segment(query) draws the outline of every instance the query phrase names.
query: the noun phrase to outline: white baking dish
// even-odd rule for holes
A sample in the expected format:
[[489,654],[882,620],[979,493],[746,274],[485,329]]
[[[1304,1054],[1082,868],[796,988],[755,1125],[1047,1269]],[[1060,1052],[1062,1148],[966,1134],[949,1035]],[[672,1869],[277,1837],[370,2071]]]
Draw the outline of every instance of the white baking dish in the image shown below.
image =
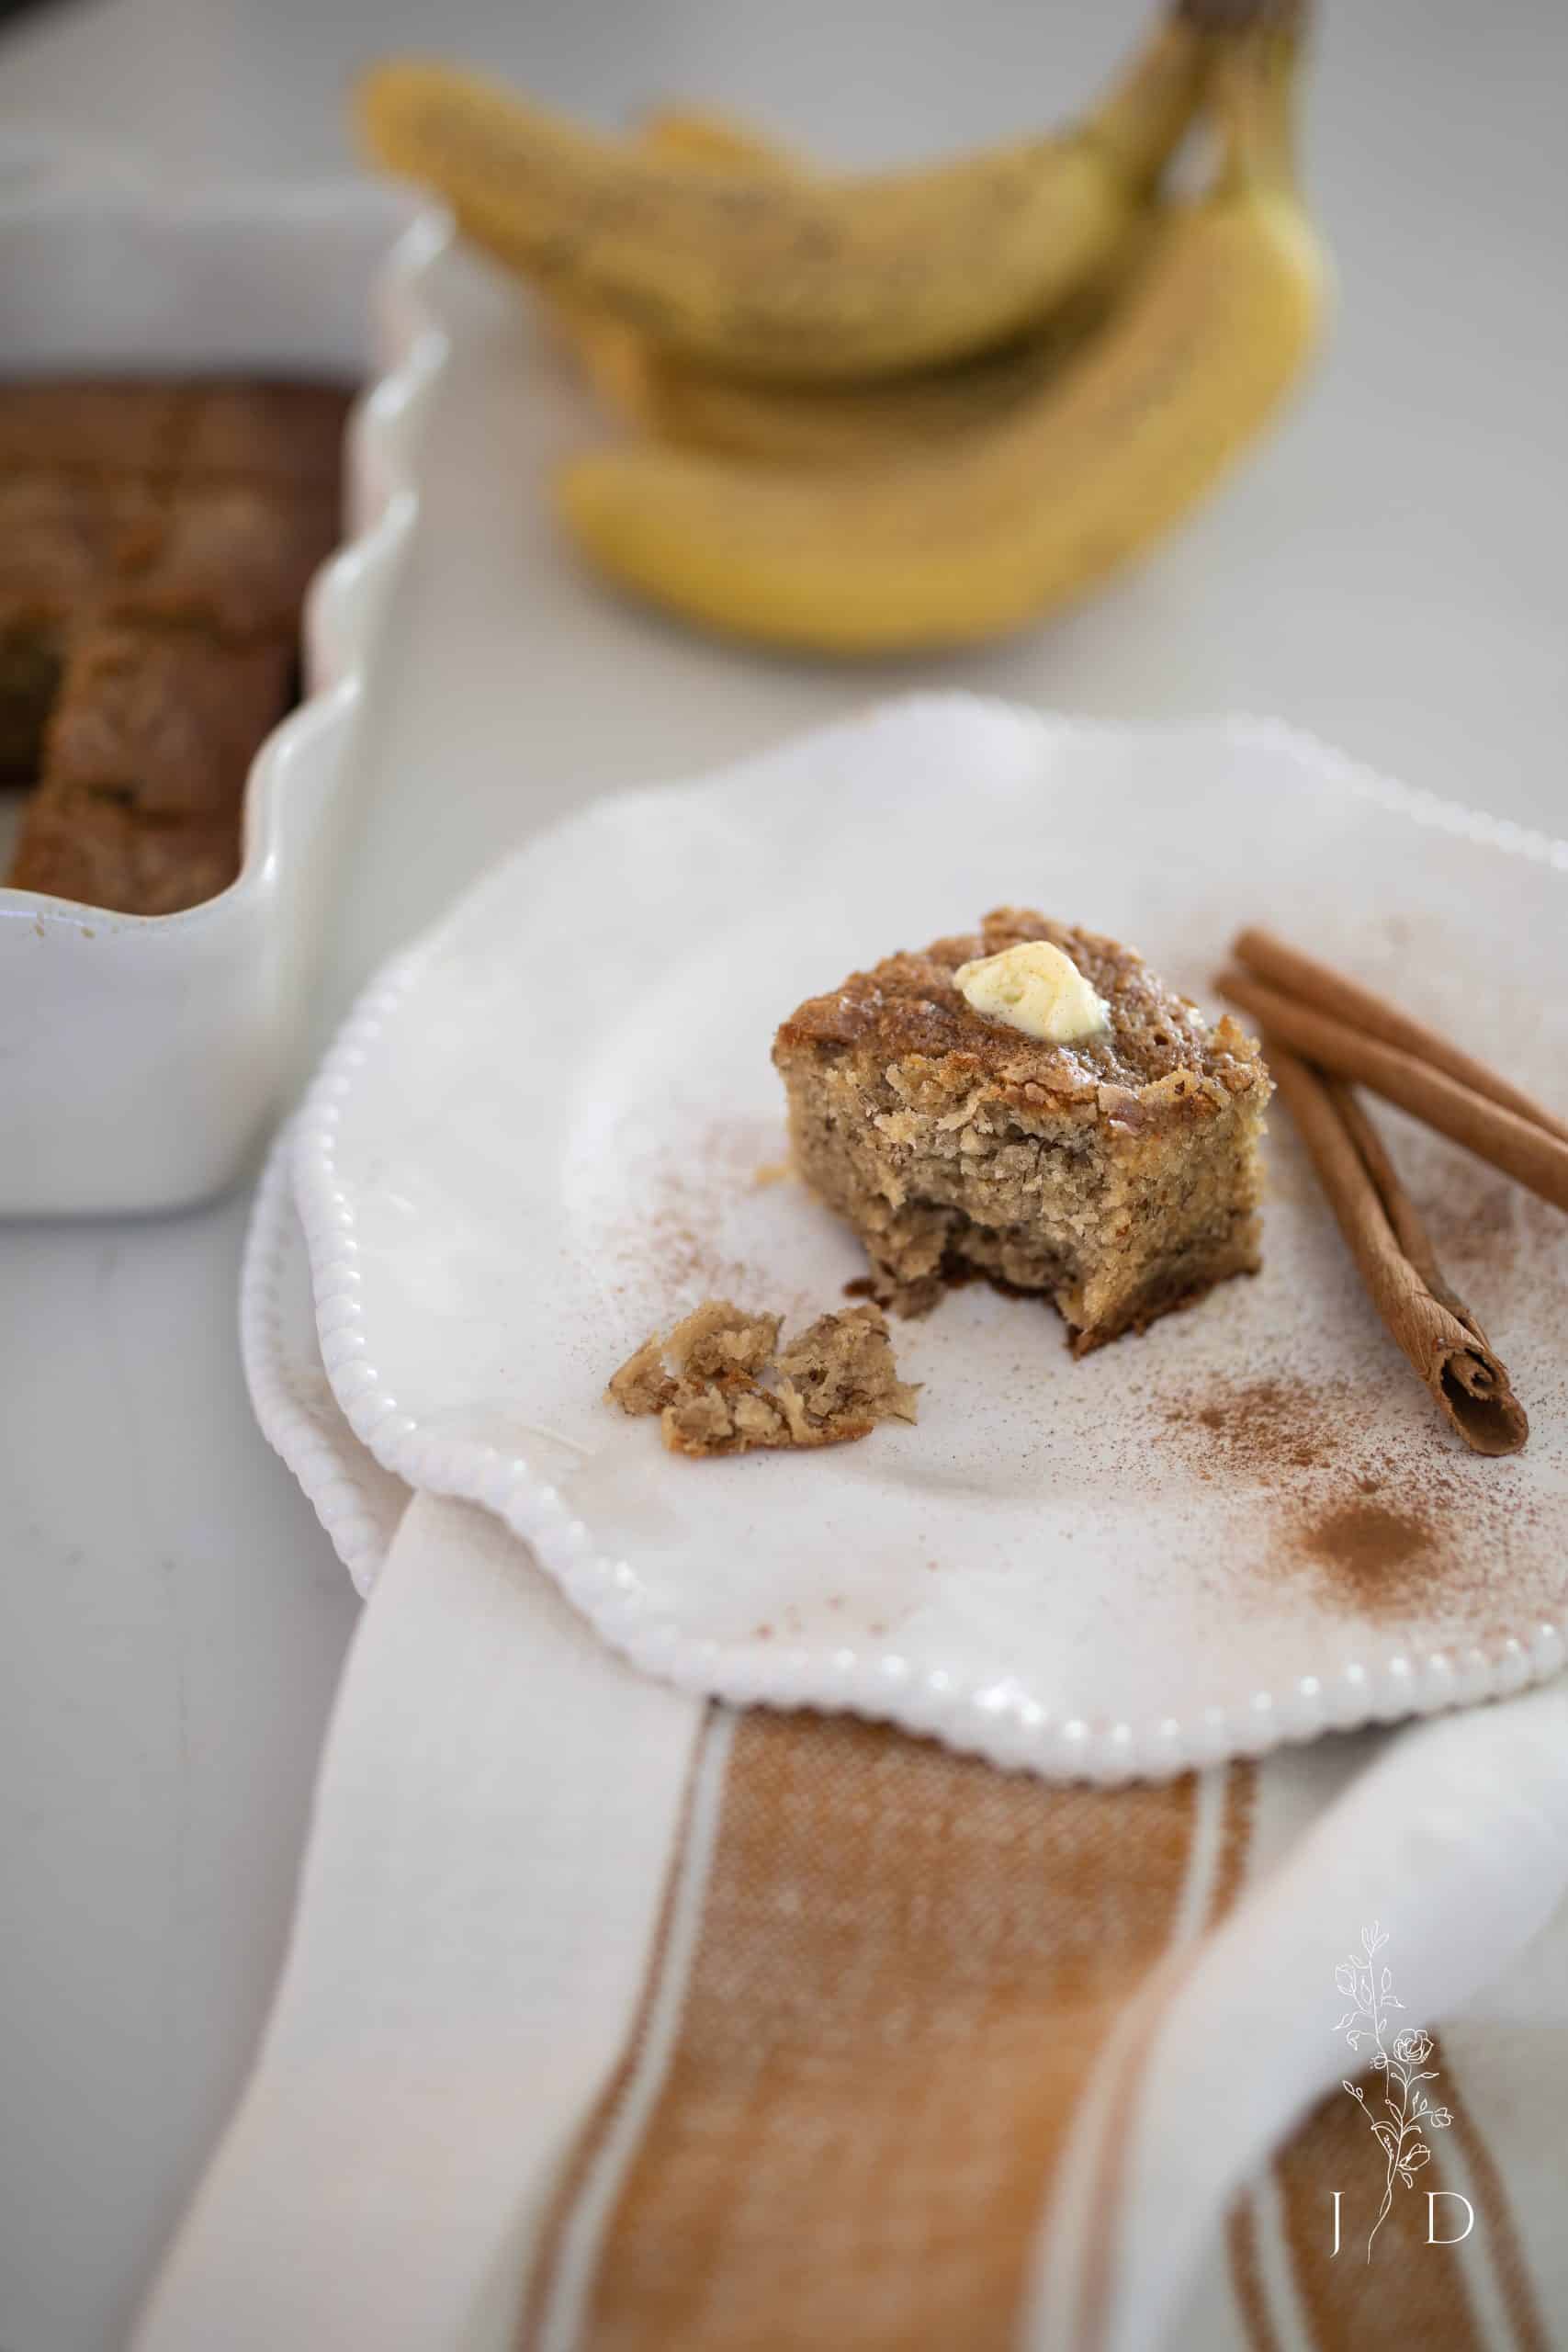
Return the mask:
[[187,1204],[219,1191],[239,1172],[290,1068],[355,768],[356,719],[375,638],[414,523],[412,467],[428,388],[445,356],[444,339],[418,324],[410,288],[444,234],[441,224],[373,188],[344,185],[172,197],[120,175],[94,181],[76,167],[18,185],[0,171],[0,374],[247,371],[359,377],[367,386],[349,427],[344,545],[312,583],[303,629],[306,698],[260,748],[246,787],[242,871],[213,900],[174,915],[134,918],[15,888],[0,889],[0,1215],[143,1211]]

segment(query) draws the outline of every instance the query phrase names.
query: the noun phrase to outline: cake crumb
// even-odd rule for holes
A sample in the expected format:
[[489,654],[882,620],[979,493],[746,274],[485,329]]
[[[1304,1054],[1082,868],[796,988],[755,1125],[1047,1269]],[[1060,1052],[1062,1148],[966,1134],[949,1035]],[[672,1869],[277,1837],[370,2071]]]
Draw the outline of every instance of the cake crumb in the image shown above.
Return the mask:
[[821,1316],[781,1347],[779,1315],[748,1313],[728,1301],[708,1300],[662,1338],[656,1333],[614,1374],[604,1395],[630,1416],[659,1413],[664,1444],[671,1451],[696,1457],[765,1448],[807,1448],[861,1439],[881,1419],[915,1420],[918,1386],[899,1380],[883,1314],[874,1305]]

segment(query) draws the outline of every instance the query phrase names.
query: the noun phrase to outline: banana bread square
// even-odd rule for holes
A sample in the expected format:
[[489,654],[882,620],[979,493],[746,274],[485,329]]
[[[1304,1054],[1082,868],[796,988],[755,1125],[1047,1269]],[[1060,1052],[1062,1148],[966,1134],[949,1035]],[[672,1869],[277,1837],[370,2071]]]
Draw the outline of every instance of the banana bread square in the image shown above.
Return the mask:
[[27,621],[61,621],[67,617],[100,578],[108,545],[108,514],[101,487],[86,481],[24,472],[0,480],[0,610],[12,628]]
[[31,784],[39,775],[45,730],[55,698],[63,664],[64,634],[62,626],[52,619],[0,613],[0,786]]
[[28,800],[7,880],[17,888],[150,917],[174,912],[218,895],[233,881],[239,869],[241,840],[237,810],[218,818],[178,822],[147,820],[121,802],[89,792],[67,791],[48,782]]
[[[794,1160],[807,1182],[855,1228],[870,1257],[873,1296],[906,1315],[929,1311],[948,1283],[976,1274],[1054,1302],[1077,1356],[1196,1300],[1217,1283],[1258,1265],[1259,1133],[1271,1086],[1257,1046],[1228,1015],[1213,1025],[1151,973],[1131,948],[1025,909],[989,913],[978,931],[891,957],[799,1007],[780,1027],[773,1054],[788,1093]],[[954,980],[961,966],[1041,940],[1062,951],[1104,1003],[1104,1031],[1069,1044],[1048,1044],[974,1009]]]
[[51,783],[68,791],[90,791],[160,820],[235,817],[254,751],[290,705],[296,653],[288,639],[231,646],[188,629],[158,631],[100,623],[85,630],[67,661],[47,733],[46,765]]
[[0,389],[0,473],[34,469],[82,477],[177,476],[187,481],[213,476],[331,492],[337,482],[342,438],[351,396],[340,384],[272,379],[36,379],[9,382]]
[[116,577],[104,600],[111,616],[144,624],[200,628],[236,640],[277,635],[294,627],[309,580],[336,541],[336,514],[324,500],[238,481],[175,487],[158,514],[154,527],[136,541],[122,540],[117,551]]
[[0,471],[35,469],[68,473],[74,478],[160,472],[175,463],[185,426],[186,395],[180,385],[163,380],[108,379],[88,380],[39,378],[6,382],[0,399]]
[[265,381],[251,383],[214,382],[192,387],[181,458],[182,472],[187,480],[216,474],[264,484],[330,492],[336,487],[349,398],[339,386],[307,382]]

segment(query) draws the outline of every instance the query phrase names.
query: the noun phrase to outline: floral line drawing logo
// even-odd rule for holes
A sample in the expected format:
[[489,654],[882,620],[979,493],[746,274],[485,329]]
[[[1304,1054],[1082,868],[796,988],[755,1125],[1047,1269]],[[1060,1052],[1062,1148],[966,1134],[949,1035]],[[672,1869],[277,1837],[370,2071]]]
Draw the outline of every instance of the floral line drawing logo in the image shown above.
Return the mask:
[[1334,1983],[1342,1996],[1355,2003],[1339,2019],[1334,2030],[1345,2032],[1349,2048],[1359,2053],[1364,2041],[1373,2045],[1365,2064],[1382,2079],[1384,2116],[1379,2117],[1359,2085],[1344,2078],[1341,2086],[1360,2107],[1385,2158],[1385,2181],[1382,2204],[1368,2237],[1366,2260],[1370,2263],[1376,2234],[1392,2209],[1395,2181],[1413,2188],[1416,2173],[1430,2160],[1431,2151],[1422,2134],[1447,2129],[1453,2120],[1448,2108],[1430,2104],[1423,2086],[1438,2079],[1438,2069],[1426,2067],[1436,2045],[1424,2030],[1405,2028],[1386,2041],[1390,2012],[1404,2007],[1393,1991],[1391,1969],[1376,1958],[1390,1939],[1376,1921],[1361,1931],[1361,1951],[1337,1966]]

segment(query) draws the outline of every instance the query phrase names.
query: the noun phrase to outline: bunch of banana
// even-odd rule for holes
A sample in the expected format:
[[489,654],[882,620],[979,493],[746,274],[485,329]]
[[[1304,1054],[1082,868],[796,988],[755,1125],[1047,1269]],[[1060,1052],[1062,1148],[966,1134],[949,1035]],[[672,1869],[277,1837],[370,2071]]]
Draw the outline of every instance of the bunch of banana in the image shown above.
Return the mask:
[[674,154],[589,132],[473,76],[429,61],[392,60],[372,70],[359,90],[360,120],[372,154],[385,165],[441,193],[465,235],[558,293],[591,305],[726,373],[794,381],[856,379],[941,363],[1022,332],[1099,269],[1120,240],[1131,204],[1152,185],[1191,117],[1210,42],[1201,18],[1228,0],[1183,0],[1182,11],[1156,29],[1114,87],[1083,122],[1055,137],[1030,137],[932,167],[843,179],[805,173],[728,171],[711,155]]
[[[550,305],[586,376],[613,416],[670,443],[780,464],[863,466],[940,447],[964,430],[1007,412],[1044,381],[1106,319],[1151,243],[1156,210],[1147,201],[1132,207],[1122,235],[1099,271],[1065,298],[1037,326],[997,348],[908,375],[840,384],[781,385],[729,376],[674,354],[634,328],[587,307]],[[641,135],[651,145],[717,153],[719,141],[728,169],[774,173],[804,165],[784,161],[784,152],[722,119],[696,110],[664,108],[645,122]]]
[[[837,182],[717,118],[668,112],[616,147],[441,69],[392,63],[370,77],[363,114],[377,154],[437,187],[468,232],[540,283],[604,398],[641,437],[565,468],[558,490],[565,525],[587,557],[619,584],[713,628],[781,644],[845,654],[958,643],[1012,628],[1083,594],[1142,552],[1201,498],[1263,423],[1311,353],[1324,310],[1325,264],[1294,183],[1291,127],[1299,0],[1179,0],[1107,99],[1078,129],[919,174]],[[1194,199],[1161,202],[1157,182],[1198,110],[1218,123],[1221,153],[1211,187]]]

